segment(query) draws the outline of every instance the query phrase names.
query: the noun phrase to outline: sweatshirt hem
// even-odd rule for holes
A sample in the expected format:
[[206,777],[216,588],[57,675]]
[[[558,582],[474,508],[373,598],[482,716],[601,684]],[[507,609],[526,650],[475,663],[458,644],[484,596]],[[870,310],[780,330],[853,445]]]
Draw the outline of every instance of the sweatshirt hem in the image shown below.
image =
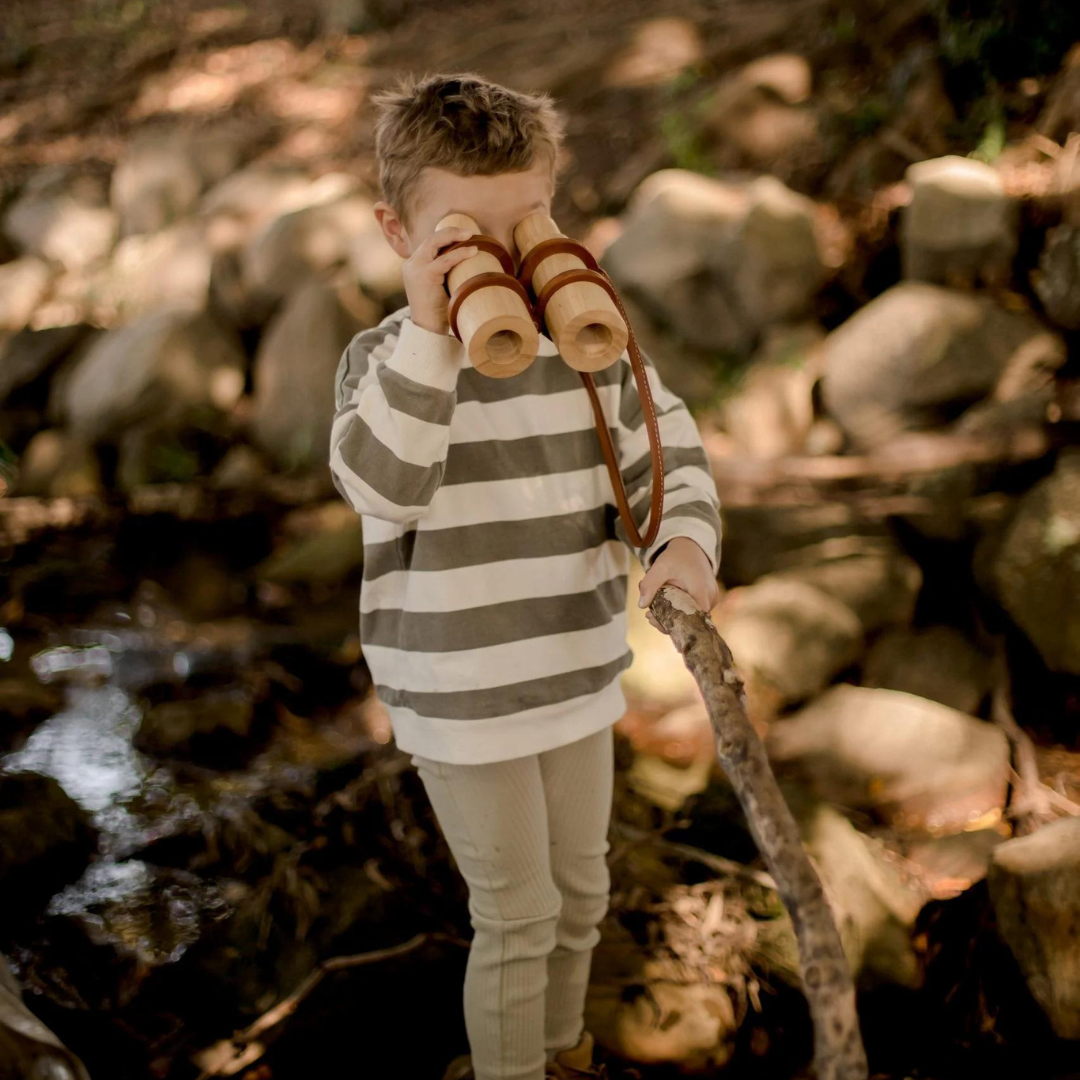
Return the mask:
[[627,705],[620,678],[616,678],[602,690],[551,706],[483,720],[452,720],[421,716],[410,709],[398,706],[387,706],[397,747],[403,752],[450,764],[483,764],[529,756],[580,740],[613,724],[625,713]]

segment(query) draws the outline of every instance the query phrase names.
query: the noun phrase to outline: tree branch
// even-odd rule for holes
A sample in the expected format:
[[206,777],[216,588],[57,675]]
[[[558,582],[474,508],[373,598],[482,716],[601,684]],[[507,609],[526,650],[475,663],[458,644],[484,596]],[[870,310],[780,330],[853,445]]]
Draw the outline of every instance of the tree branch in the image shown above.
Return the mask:
[[819,1080],[867,1080],[868,1067],[856,1013],[854,984],[835,923],[819,879],[803,847],[797,825],[779,789],[762,744],[748,717],[742,680],[735,669],[732,654],[710,619],[684,591],[669,585],[658,590],[649,608],[664,631],[669,634],[701,690],[715,734],[718,756],[742,806],[753,835],[793,924],[798,943],[804,991],[811,1011],[815,1034],[815,1067]]

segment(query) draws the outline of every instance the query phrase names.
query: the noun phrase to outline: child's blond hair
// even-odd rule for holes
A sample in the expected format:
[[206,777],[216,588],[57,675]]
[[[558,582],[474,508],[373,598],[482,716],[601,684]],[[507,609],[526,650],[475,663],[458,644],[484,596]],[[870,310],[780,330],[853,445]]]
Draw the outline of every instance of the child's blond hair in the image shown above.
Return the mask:
[[407,77],[395,88],[374,95],[371,102],[380,110],[375,129],[375,146],[383,197],[408,225],[411,204],[423,167],[437,167],[461,175],[489,175],[530,169],[542,154],[550,161],[554,180],[566,127],[549,94],[516,92],[470,72]]

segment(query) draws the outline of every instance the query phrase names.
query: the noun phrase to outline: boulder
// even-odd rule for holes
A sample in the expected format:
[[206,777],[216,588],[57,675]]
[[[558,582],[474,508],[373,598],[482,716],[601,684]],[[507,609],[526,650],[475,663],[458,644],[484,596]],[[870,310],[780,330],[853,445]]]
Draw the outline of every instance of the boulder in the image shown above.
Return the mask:
[[621,298],[641,352],[655,367],[664,385],[681,398],[694,411],[713,404],[721,385],[721,377],[724,371],[715,354],[682,341],[669,330],[658,326],[628,294]]
[[327,467],[327,449],[334,412],[333,377],[344,349],[357,331],[373,324],[356,318],[343,303],[344,290],[318,281],[310,281],[298,288],[265,332],[254,363],[254,407],[251,430],[255,443],[284,468]]
[[153,233],[129,235],[118,243],[107,266],[95,282],[92,290],[94,305],[108,322],[127,321],[160,308],[197,311],[207,306],[214,253],[204,223],[188,221]]
[[[75,350],[91,333],[90,328],[81,324],[37,330],[24,330],[13,334],[0,344],[0,404],[6,403],[18,392],[25,392],[35,383],[44,389],[56,365]],[[46,393],[39,395],[44,401]]]
[[946,285],[966,285],[978,282],[1000,285],[1010,280],[1012,260],[1018,247],[1018,217],[1015,203],[1007,196],[1001,175],[992,166],[972,158],[948,155],[911,164],[906,173],[913,195],[901,218],[901,246],[904,277]]
[[276,218],[309,207],[325,204],[356,193],[360,185],[356,177],[341,172],[329,173],[313,180],[306,173],[291,166],[256,163],[236,171],[222,179],[203,195],[198,205],[199,216],[212,219],[226,219],[235,223],[237,237],[248,238]]
[[814,324],[798,328],[774,328],[766,344],[746,371],[738,391],[724,401],[721,417],[724,428],[748,454],[761,458],[775,458],[797,453],[802,450],[814,420],[812,394],[817,373],[811,357],[823,334]]
[[1050,229],[1047,233],[1037,271],[1033,273],[1033,285],[1048,317],[1061,327],[1070,331],[1080,330],[1080,226],[1073,224],[1063,224]]
[[1020,397],[1047,383],[1066,358],[1062,340],[1029,315],[1000,309],[989,299],[920,282],[903,282],[882,293],[827,336],[824,345],[823,403],[858,448],[876,448],[904,432],[931,429],[956,417],[967,407],[992,394],[1002,401]]
[[846,604],[859,618],[867,634],[889,625],[909,623],[913,616],[916,602],[923,580],[921,568],[913,559],[889,544],[865,544],[863,550],[828,558],[811,560],[802,565],[777,571],[770,576],[774,579],[796,581],[814,586]]
[[11,1077],[47,1077],[51,1080],[91,1080],[82,1062],[62,1044],[58,1037],[23,1002],[21,989],[5,957],[0,954],[0,1075]]
[[895,545],[885,524],[870,520],[848,501],[813,499],[804,503],[732,505],[722,501],[721,511],[724,527],[724,547],[721,575],[726,586],[749,584],[770,572],[792,570],[820,562],[834,553],[894,551]]
[[657,171],[641,183],[631,199],[623,233],[604,251],[603,264],[618,286],[635,296],[651,317],[694,346],[749,356],[765,328],[805,316],[825,276],[815,230],[813,204],[770,175],[744,183],[725,183],[679,169]]
[[36,308],[47,294],[52,276],[49,266],[45,261],[35,256],[29,255],[0,264],[0,330],[20,330],[29,324]]
[[85,441],[61,429],[49,428],[36,433],[23,450],[13,491],[18,496],[61,497],[78,497],[99,494],[103,489],[100,464],[92,446]]
[[861,681],[864,686],[898,690],[947,705],[962,713],[975,714],[990,690],[990,659],[981,652],[956,628],[944,624],[924,628],[894,627],[887,629],[874,641],[867,653]]
[[768,720],[784,707],[801,701],[822,690],[839,673],[859,659],[863,646],[863,626],[854,612],[841,601],[810,584],[766,577],[752,585],[731,590],[713,614],[715,626],[729,646],[745,682],[750,714],[758,724]]
[[862,987],[882,983],[918,989],[922,981],[920,964],[912,945],[911,930],[918,915],[929,898],[927,890],[900,871],[879,843],[860,833],[842,814],[827,806],[816,805],[798,813],[803,842],[820,875],[825,893],[833,910],[847,958]]
[[317,513],[309,517],[307,526],[302,533],[278,547],[254,569],[256,578],[282,584],[306,584],[329,583],[342,584],[363,565],[363,545],[360,518],[349,505],[340,500],[335,500],[318,508]]
[[1006,526],[991,567],[992,584],[1001,603],[1034,644],[1051,670],[1080,675],[1080,449],[1069,447],[1061,452],[1055,470],[1023,495],[1012,521]]
[[112,205],[119,217],[123,234],[152,233],[166,228],[191,212],[204,189],[236,170],[245,152],[245,140],[240,129],[219,128],[206,131],[182,130],[140,132],[128,140],[112,174],[110,197]]
[[1080,818],[1063,818],[1030,834],[1001,843],[994,851],[989,870],[988,883],[999,932],[1019,963],[1032,995],[1046,1013],[1057,1036],[1068,1039],[1080,1039]]
[[720,169],[748,167],[766,171],[787,181],[803,177],[808,170],[818,169],[827,156],[823,151],[818,111],[810,100],[812,71],[805,57],[792,53],[778,53],[760,57],[722,79],[704,106],[705,129],[716,143],[714,154]]
[[115,438],[132,425],[151,418],[160,428],[183,426],[197,410],[227,412],[236,404],[244,389],[246,361],[239,339],[207,314],[168,310],[146,316],[97,338],[59,390],[58,412],[78,436],[92,440]]
[[7,210],[3,218],[3,230],[22,252],[59,263],[69,270],[84,268],[104,258],[111,250],[116,238],[118,224],[116,216],[106,203],[104,195],[89,177],[71,179],[63,169],[45,169],[32,179],[23,192]]
[[984,818],[1002,813],[1007,793],[1010,756],[1007,738],[1001,728],[939,704],[898,690],[835,685],[790,718],[774,722],[768,733],[767,747],[773,762],[787,765],[810,782],[819,797],[852,809],[872,811],[886,823],[934,832],[957,832]]
[[[363,196],[351,195],[326,203],[318,204],[280,216],[268,224],[244,250],[241,261],[242,280],[253,304],[268,312],[293,291],[313,278],[327,277],[336,269],[355,265],[372,243],[373,204]],[[386,242],[380,237],[379,242],[386,246]]]

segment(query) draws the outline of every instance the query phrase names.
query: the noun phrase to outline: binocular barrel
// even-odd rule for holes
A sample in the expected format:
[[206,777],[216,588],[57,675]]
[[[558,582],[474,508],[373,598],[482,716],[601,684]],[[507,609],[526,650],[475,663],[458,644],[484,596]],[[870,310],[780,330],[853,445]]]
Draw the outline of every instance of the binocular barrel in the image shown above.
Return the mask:
[[[579,371],[591,372],[606,368],[616,361],[627,347],[629,332],[625,321],[604,287],[588,281],[572,281],[559,288],[551,297],[543,314],[550,337],[569,366]],[[534,247],[542,241],[563,236],[553,219],[541,210],[522,219],[514,228],[515,243],[522,259],[526,258]],[[585,269],[585,263],[574,254],[553,253],[540,261],[533,274],[532,289],[537,296],[555,276],[569,270]]]
[[[539,347],[539,334],[526,304],[516,292],[504,286],[494,284],[478,288],[462,300],[457,316],[458,329],[471,363],[476,370],[487,376],[501,378],[517,374],[529,366],[535,358]],[[503,268],[495,256],[485,251],[478,251],[476,255],[462,261],[452,268],[447,277],[448,286],[452,292],[465,281],[480,274],[501,272]],[[437,228],[458,227],[480,233],[478,223],[468,215],[455,213],[446,216],[438,222]]]

